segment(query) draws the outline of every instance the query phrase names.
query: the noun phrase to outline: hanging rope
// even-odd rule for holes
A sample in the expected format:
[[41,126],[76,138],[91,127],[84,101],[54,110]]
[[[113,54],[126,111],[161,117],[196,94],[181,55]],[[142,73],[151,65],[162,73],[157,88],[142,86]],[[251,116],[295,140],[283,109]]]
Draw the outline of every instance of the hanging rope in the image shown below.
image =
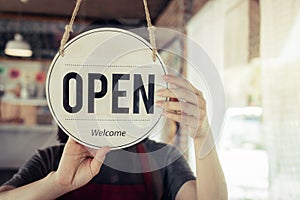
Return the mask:
[[65,26],[65,31],[62,38],[60,44],[59,53],[63,58],[64,54],[64,47],[69,38],[70,34],[70,32],[73,32],[73,25],[74,21],[79,9],[81,2],[81,0],[77,0],[76,5],[75,7],[71,18],[69,24]]
[[147,1],[148,0],[143,0],[145,12],[147,24],[149,35],[150,44],[152,45],[153,49],[153,51],[152,58],[155,63],[156,60],[156,45],[154,32],[155,28],[152,24],[151,21],[150,13],[148,8]]
[[[73,12],[72,16],[68,25],[65,26],[65,31],[62,38],[60,44],[59,53],[63,58],[64,54],[64,47],[69,38],[70,34],[70,32],[73,32],[73,25],[75,18],[77,14],[82,0],[77,0],[76,5]],[[152,24],[150,14],[147,3],[147,0],[143,0],[146,18],[149,35],[150,44],[151,44],[153,49],[153,53],[152,58],[155,63],[156,60],[156,45],[154,32],[155,28]]]

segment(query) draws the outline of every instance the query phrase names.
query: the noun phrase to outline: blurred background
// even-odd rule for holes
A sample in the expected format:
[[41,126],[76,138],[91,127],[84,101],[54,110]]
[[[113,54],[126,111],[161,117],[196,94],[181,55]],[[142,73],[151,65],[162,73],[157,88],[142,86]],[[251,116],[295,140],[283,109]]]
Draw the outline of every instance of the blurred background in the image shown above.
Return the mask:
[[[222,135],[218,143],[219,155],[228,184],[229,200],[300,200],[300,134],[300,84],[299,80],[300,70],[300,0],[147,0],[153,24],[158,27],[166,27],[183,33],[203,47],[216,66],[224,85],[226,97],[226,111]],[[45,94],[45,82],[47,71],[58,49],[65,25],[69,22],[76,1],[42,0],[0,0],[0,168],[0,185],[9,178],[37,149],[56,144],[55,132],[57,128],[48,109]],[[83,0],[76,19],[71,37],[76,36],[93,23],[100,27],[117,27],[127,29],[147,26],[142,0]],[[171,143],[183,150],[188,144],[188,138],[176,123],[168,122],[160,140]],[[160,53],[165,63],[184,76],[190,78],[188,63],[175,55],[162,51]],[[160,47],[170,46],[188,57],[189,42],[175,35],[169,35],[168,42],[164,42]],[[185,155],[194,169],[193,153],[184,151]]]

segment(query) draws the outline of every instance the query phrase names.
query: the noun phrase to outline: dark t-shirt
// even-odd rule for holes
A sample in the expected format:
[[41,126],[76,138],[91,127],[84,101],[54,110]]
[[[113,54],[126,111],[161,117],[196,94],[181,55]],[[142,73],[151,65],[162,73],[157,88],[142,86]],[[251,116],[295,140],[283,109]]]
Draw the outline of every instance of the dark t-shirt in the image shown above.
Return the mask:
[[[153,152],[147,155],[147,161],[151,171],[152,183],[156,197],[159,199],[175,199],[177,192],[184,183],[190,180],[196,180],[191,170],[186,161],[179,151],[174,147],[165,144],[159,143],[147,139],[141,142],[146,152]],[[128,185],[143,184],[144,180],[144,173],[134,173],[139,172],[142,167],[139,156],[132,156],[130,152],[137,152],[136,145],[125,149],[125,151],[121,150],[112,151],[107,154],[105,162],[102,166],[99,173],[91,180],[90,184],[121,185]],[[11,179],[3,185],[10,185],[15,187],[19,187],[43,178],[53,171],[57,170],[61,156],[63,151],[64,145],[57,145],[42,150],[38,150],[36,154],[22,167],[19,170]]]

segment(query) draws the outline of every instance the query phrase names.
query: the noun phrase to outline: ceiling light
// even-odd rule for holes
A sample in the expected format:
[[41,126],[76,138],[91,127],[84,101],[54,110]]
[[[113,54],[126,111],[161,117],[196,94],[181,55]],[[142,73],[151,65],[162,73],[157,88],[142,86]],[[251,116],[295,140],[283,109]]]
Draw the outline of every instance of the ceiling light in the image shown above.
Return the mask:
[[16,35],[15,33],[14,39],[7,42],[4,52],[6,52],[4,53],[11,56],[26,57],[31,57],[32,55],[32,51],[29,44],[25,41],[24,41],[22,35],[17,33]]

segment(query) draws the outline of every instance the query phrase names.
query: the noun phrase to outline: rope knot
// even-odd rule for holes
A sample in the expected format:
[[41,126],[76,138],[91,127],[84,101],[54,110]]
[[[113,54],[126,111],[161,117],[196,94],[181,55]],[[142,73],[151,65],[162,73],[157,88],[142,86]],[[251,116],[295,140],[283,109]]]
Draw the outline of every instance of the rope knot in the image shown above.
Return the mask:
[[69,38],[70,34],[70,32],[73,32],[73,24],[76,16],[79,9],[79,8],[81,1],[82,0],[77,0],[76,5],[73,12],[71,19],[68,25],[65,26],[65,30],[62,38],[60,44],[59,53],[63,58],[64,54],[64,47]]
[[[59,53],[63,58],[64,54],[64,47],[69,38],[70,34],[70,32],[73,32],[73,24],[78,11],[82,0],[77,0],[75,8],[74,8],[72,16],[68,25],[65,26],[65,30],[62,38],[60,44]],[[151,44],[153,49],[152,50],[153,53],[152,58],[155,63],[156,60],[156,51],[155,37],[154,32],[155,28],[152,24],[150,15],[147,3],[147,0],[143,0],[146,18],[148,28],[150,44]]]
[[150,44],[152,45],[153,49],[153,51],[152,58],[155,63],[156,60],[156,52],[155,37],[154,33],[155,27],[152,25],[151,20],[149,9],[147,4],[147,0],[143,0],[143,1],[145,12],[147,24],[149,35]]
[[64,56],[64,47],[69,38],[70,34],[70,32],[73,32],[72,27],[70,25],[66,25],[65,27],[65,31],[61,40],[60,45],[59,52],[62,57]]

